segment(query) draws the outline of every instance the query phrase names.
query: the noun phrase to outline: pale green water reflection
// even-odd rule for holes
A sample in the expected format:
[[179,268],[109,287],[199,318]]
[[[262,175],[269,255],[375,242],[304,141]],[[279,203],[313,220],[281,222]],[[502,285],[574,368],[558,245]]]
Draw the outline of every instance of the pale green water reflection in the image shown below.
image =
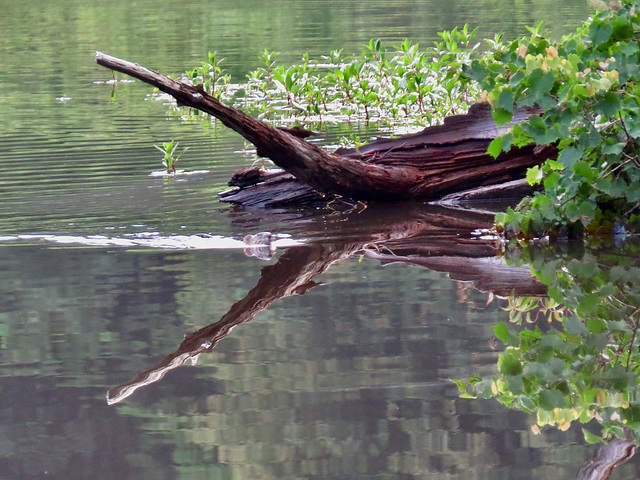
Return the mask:
[[[0,479],[112,479],[431,478],[464,479],[571,478],[588,455],[580,431],[530,433],[531,418],[490,402],[462,400],[448,378],[492,372],[497,354],[491,348],[492,324],[505,317],[496,302],[486,306],[487,295],[430,270],[353,258],[336,265],[315,280],[325,284],[302,296],[286,297],[232,332],[211,354],[201,356],[197,366],[183,366],[112,407],[105,403],[106,390],[130,379],[177,349],[186,334],[218,320],[257,283],[263,262],[246,256],[239,250],[176,250],[62,245],[33,240],[0,243]],[[92,62],[95,49],[174,75],[199,63],[209,49],[219,51],[231,73],[240,77],[257,66],[262,49],[281,51],[283,61],[295,61],[305,50],[316,56],[337,47],[356,52],[369,38],[380,37],[393,44],[406,37],[425,45],[436,39],[436,32],[469,23],[487,37],[504,30],[510,38],[543,19],[556,35],[576,27],[589,12],[584,0],[548,1],[284,1],[88,2],[27,0],[0,4],[0,236],[21,234],[125,237],[129,234],[192,235],[203,233],[241,239],[245,234],[268,230],[320,242],[350,236],[357,230],[339,216],[293,212],[263,220],[262,215],[219,204],[216,197],[234,169],[251,161],[239,136],[220,128],[184,123],[168,114],[166,106],[144,99],[149,89],[139,83],[119,83],[113,102],[110,73]],[[153,145],[173,139],[191,148],[181,161],[181,168],[209,172],[170,180],[147,176],[162,165]],[[630,479],[638,467],[627,463],[615,474]]]
[[134,376],[177,348],[184,334],[219,319],[234,300],[242,298],[255,282],[260,262],[229,251],[178,252],[71,248],[58,250],[27,246],[1,248],[2,276],[2,420],[4,435],[0,467],[8,478],[62,478],[571,478],[588,453],[578,446],[581,431],[534,436],[529,429],[533,420],[524,415],[506,411],[495,403],[460,399],[447,378],[491,372],[497,354],[491,350],[492,324],[505,314],[494,305],[486,306],[486,295],[429,270],[398,265],[381,268],[375,262],[351,260],[341,263],[316,280],[325,284],[304,296],[286,298],[233,332],[210,354],[200,356],[198,366],[184,366],[166,375],[163,380],[141,389],[117,406],[106,407],[105,390]]

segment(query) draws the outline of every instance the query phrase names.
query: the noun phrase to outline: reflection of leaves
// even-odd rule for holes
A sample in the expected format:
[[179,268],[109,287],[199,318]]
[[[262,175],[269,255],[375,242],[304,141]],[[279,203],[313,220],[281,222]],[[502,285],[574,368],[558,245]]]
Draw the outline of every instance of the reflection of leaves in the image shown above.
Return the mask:
[[583,428],[582,430],[584,435],[585,440],[587,443],[594,444],[601,443],[603,440],[603,438]]
[[525,297],[516,297],[513,293],[509,298],[509,305],[505,310],[509,311],[509,321],[518,325],[522,324],[523,319],[527,323],[536,323],[544,318],[550,324],[553,320],[560,321],[563,315],[567,316],[570,312],[566,308],[553,298]]
[[[624,436],[623,427],[631,429],[640,438],[640,356],[638,333],[640,326],[640,270],[638,266],[640,245],[628,244],[624,250],[614,250],[604,253],[579,251],[561,255],[546,249],[530,247],[518,252],[510,252],[511,260],[517,264],[529,264],[533,274],[548,285],[550,298],[519,298],[512,296],[509,301],[510,324],[500,322],[494,328],[494,333],[508,348],[499,356],[496,375],[485,379],[476,378],[472,381],[457,381],[458,388],[468,396],[493,397],[508,406],[536,413],[538,426],[553,425],[564,431],[576,420],[586,423],[594,419],[602,426],[602,436]],[[535,324],[516,330],[511,324],[523,321]],[[591,433],[588,440],[596,441],[600,436]]]
[[541,392],[540,397],[540,409],[547,411],[552,411],[557,408],[564,408],[566,404],[565,401],[565,395],[561,391],[557,390],[552,390],[546,389]]
[[523,370],[522,363],[520,362],[519,353],[516,349],[507,349],[504,353],[500,354],[498,362],[498,371],[505,375],[516,375],[521,374]]

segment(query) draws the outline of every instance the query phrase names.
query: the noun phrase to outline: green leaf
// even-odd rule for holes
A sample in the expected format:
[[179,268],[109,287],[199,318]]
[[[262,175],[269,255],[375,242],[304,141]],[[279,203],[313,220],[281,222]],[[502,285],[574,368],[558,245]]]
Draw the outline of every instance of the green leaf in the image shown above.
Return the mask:
[[581,84],[575,84],[577,85],[573,85],[570,89],[570,96],[575,97],[579,97],[586,98],[591,96],[589,92],[589,90],[585,85]]
[[554,171],[546,176],[543,181],[543,185],[544,185],[546,191],[552,191],[559,186],[559,175],[557,171]]
[[584,299],[580,301],[577,307],[576,312],[580,317],[585,317],[595,310],[602,300],[599,295],[594,293],[586,295]]
[[558,101],[554,97],[550,95],[543,95],[537,98],[537,104],[542,110],[546,112],[552,109],[558,105]]
[[601,115],[606,119],[610,118],[615,115],[616,115],[620,108],[620,102],[617,94],[613,92],[608,92],[593,106],[594,110],[597,114]]
[[563,408],[566,406],[565,397],[563,393],[558,390],[550,390],[546,389],[541,392],[540,397],[540,409],[547,411],[551,411],[557,408]]
[[586,326],[590,333],[597,334],[607,331],[607,325],[604,320],[591,318],[586,322]]
[[496,124],[501,125],[505,124],[511,121],[513,117],[512,111],[501,108],[495,107],[492,112],[493,117]]
[[550,92],[554,86],[555,80],[554,74],[550,71],[544,74],[540,75],[535,74],[539,71],[542,73],[542,69],[538,69],[531,74],[530,79],[530,88],[532,93],[539,96]]
[[585,256],[582,260],[574,259],[569,262],[566,267],[569,272],[572,275],[581,279],[589,279],[595,277],[600,271],[596,262],[595,258],[589,256]]
[[539,166],[536,166],[529,168],[526,175],[526,179],[529,185],[534,185],[538,184],[542,181],[543,177],[542,171]]
[[523,372],[524,377],[529,377],[538,382],[542,377],[543,378],[546,373],[546,368],[544,364],[545,362],[532,361],[528,361],[525,365]]
[[522,375],[508,375],[507,378],[507,383],[509,391],[513,394],[520,394],[524,393],[524,385]]
[[639,52],[640,50],[640,46],[635,42],[630,43],[622,42],[621,41],[620,48],[621,52],[625,55],[627,56],[631,56]]
[[614,40],[618,40],[630,38],[632,37],[634,32],[633,27],[630,22],[628,18],[624,18],[621,16],[615,16],[612,20],[611,24],[612,26],[612,36]]
[[585,441],[589,444],[596,444],[603,443],[604,441],[605,440],[601,437],[595,434],[590,432],[584,428],[582,428],[582,431],[584,435]]
[[506,345],[508,343],[509,337],[509,330],[507,326],[504,322],[498,322],[493,328],[495,336],[498,338]]
[[565,212],[567,219],[571,222],[580,221],[585,227],[594,219],[597,208],[596,202],[590,199],[586,199],[578,202],[569,202],[565,207]]
[[513,133],[507,133],[501,138],[503,139],[502,146],[502,151],[508,152],[511,148],[512,143],[513,139]]
[[609,22],[605,21],[594,21],[591,25],[589,29],[589,38],[592,42],[595,48],[596,47],[606,42],[610,39],[613,32],[613,26]]
[[523,366],[520,360],[519,352],[511,347],[504,352],[499,355],[498,364],[498,369],[499,373],[506,375],[516,375],[521,374],[523,370]]
[[580,336],[585,335],[589,333],[589,331],[583,322],[576,316],[572,316],[565,319],[563,324],[567,332],[571,334]]
[[547,131],[547,127],[544,121],[540,116],[536,115],[532,115],[528,120],[528,122],[525,126],[526,130],[533,138],[536,143],[541,143],[537,138],[546,135]]
[[496,107],[511,113],[513,112],[513,110],[515,99],[515,93],[512,89],[508,89],[504,88],[499,94],[496,103]]
[[616,143],[609,143],[602,146],[601,150],[603,154],[608,155],[617,155],[621,153],[626,145],[624,142],[620,142]]
[[452,381],[456,384],[458,388],[460,393],[465,393],[467,390],[467,383],[463,380],[457,380],[453,379]]
[[[568,362],[560,358],[556,357],[552,357],[546,362],[546,366],[545,379],[551,383],[555,382],[561,378],[564,370],[568,363]],[[565,343],[561,343],[560,346],[555,349],[557,351],[561,351],[562,347],[566,347]]]
[[555,301],[559,303],[562,303],[565,299],[562,289],[561,289],[557,287],[549,287],[547,293],[550,298]]
[[586,181],[590,182],[594,180],[598,174],[598,170],[592,168],[590,164],[584,161],[579,161],[574,164],[572,169],[576,174],[584,177]]
[[625,267],[620,265],[616,265],[610,269],[609,274],[609,281],[616,283],[628,283],[637,282],[640,278],[640,268],[634,267]]
[[605,349],[608,343],[608,333],[599,333],[597,334],[592,334],[588,335],[585,339],[585,344],[587,347],[597,349],[599,352]]
[[598,178],[595,183],[596,188],[597,188],[604,193],[612,197],[619,197],[623,195],[628,188],[627,184],[622,178],[618,177],[613,179],[609,178]]
[[626,369],[620,366],[618,366],[606,371],[602,378],[604,378],[613,385],[613,387],[619,391],[625,390],[629,387],[629,383],[636,377],[635,373],[626,371]]
[[581,158],[584,149],[570,146],[562,150],[559,156],[559,162],[563,164],[567,168],[571,169],[576,162]]
[[502,150],[502,145],[503,141],[502,137],[496,137],[495,139],[491,141],[487,150],[488,154],[492,156],[493,158],[497,158],[500,154]]

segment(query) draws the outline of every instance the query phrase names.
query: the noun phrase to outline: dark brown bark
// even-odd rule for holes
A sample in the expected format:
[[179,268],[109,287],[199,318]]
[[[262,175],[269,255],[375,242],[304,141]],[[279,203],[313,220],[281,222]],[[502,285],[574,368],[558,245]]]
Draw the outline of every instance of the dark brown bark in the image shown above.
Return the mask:
[[[491,140],[511,126],[496,127],[487,104],[476,104],[468,114],[451,117],[442,125],[427,128],[420,133],[393,139],[383,139],[359,148],[330,153],[287,131],[272,127],[238,110],[223,104],[197,87],[174,80],[139,65],[96,51],[96,63],[137,78],[173,96],[179,104],[198,109],[211,115],[255,145],[260,155],[268,157],[277,165],[293,175],[302,182],[323,193],[334,193],[359,200],[375,200],[388,201],[412,199],[435,199],[447,194],[479,186],[499,183],[523,176],[527,168],[543,161],[556,153],[552,147],[540,148],[533,145],[503,153],[496,160],[485,153]],[[525,119],[533,112],[520,109],[514,116],[513,124]]]
[[319,206],[326,205],[328,201],[338,200],[332,197],[326,198],[312,187],[300,181],[282,169],[277,172],[266,172],[256,167],[245,167],[235,172],[229,182],[230,186],[239,187],[219,193],[220,201],[239,204],[248,207],[259,206],[269,208],[274,208],[292,206]]

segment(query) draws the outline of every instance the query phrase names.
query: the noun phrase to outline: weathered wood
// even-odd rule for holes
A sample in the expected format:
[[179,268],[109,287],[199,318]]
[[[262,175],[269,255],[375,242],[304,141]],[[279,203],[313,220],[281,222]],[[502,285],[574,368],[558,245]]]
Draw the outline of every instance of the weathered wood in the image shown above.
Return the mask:
[[516,200],[532,194],[541,188],[537,186],[531,186],[525,178],[499,184],[479,187],[447,195],[440,199],[436,203],[442,205],[458,205],[467,202],[479,202],[496,199],[507,200],[511,199]]
[[529,108],[516,111],[513,123],[497,128],[487,104],[476,104],[468,114],[450,117],[443,125],[428,127],[419,133],[394,139],[383,139],[356,149],[344,149],[331,153],[287,131],[270,126],[234,108],[227,106],[208,94],[200,87],[172,80],[165,76],[134,63],[96,52],[96,63],[137,78],[173,96],[179,104],[195,108],[212,115],[255,145],[259,154],[268,157],[302,182],[323,193],[334,193],[359,200],[375,200],[390,201],[410,199],[435,199],[447,194],[479,186],[499,183],[523,176],[527,168],[541,162],[555,154],[553,147],[540,148],[533,145],[505,152],[495,159],[485,153],[490,141],[513,125],[525,119],[533,113]]
[[258,206],[268,208],[276,208],[290,206],[311,206],[324,205],[333,198],[326,200],[320,193],[310,186],[300,181],[289,173],[282,171],[277,174],[265,175],[253,172],[249,173],[245,168],[240,173],[235,172],[229,184],[241,188],[229,190],[219,193],[220,200],[226,202],[240,204],[247,207],[253,207]]

